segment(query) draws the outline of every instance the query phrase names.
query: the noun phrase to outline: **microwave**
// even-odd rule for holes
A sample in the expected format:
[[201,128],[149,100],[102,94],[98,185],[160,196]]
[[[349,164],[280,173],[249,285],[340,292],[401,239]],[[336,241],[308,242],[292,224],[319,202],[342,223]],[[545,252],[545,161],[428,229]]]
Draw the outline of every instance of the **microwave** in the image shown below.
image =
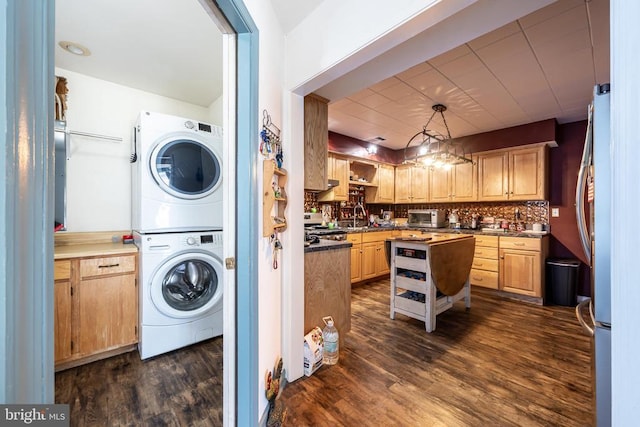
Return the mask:
[[423,209],[419,210],[408,210],[408,219],[407,224],[408,226],[417,227],[438,228],[446,226],[446,213],[444,209]]

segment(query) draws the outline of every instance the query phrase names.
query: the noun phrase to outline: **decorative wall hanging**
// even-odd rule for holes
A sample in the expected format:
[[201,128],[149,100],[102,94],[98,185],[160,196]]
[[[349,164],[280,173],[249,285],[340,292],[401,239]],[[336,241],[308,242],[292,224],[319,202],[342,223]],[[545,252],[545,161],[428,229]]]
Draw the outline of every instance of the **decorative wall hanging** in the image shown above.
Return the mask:
[[268,158],[274,158],[278,168],[282,167],[283,156],[281,140],[280,139],[280,129],[272,123],[271,118],[266,109],[263,112],[263,126],[259,136],[261,137],[260,150],[261,154]]

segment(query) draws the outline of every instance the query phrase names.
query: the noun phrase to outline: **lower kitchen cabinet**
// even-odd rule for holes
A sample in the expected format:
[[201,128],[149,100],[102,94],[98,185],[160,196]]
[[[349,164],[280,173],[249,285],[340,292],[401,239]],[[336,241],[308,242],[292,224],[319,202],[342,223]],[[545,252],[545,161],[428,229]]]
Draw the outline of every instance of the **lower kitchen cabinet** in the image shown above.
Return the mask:
[[471,285],[494,289],[498,289],[498,275],[499,271],[498,252],[498,245],[499,237],[495,236],[475,235],[475,249],[473,262],[469,278]]
[[56,361],[70,358],[72,353],[72,339],[71,335],[72,313],[72,293],[70,273],[71,261],[67,260],[63,260],[54,262],[54,358]]
[[305,275],[304,310],[304,332],[308,333],[314,326],[325,327],[322,318],[329,315],[333,317],[334,323],[339,332],[340,345],[343,346],[346,334],[351,328],[351,288],[348,276],[349,262],[349,248],[344,247],[335,249],[305,253],[304,258]]
[[499,255],[500,261],[499,288],[503,291],[542,299],[544,295],[545,267],[544,263],[548,252],[548,237],[536,238],[500,237],[499,242]]
[[81,280],[79,292],[79,319],[81,327],[78,331],[78,349],[80,354],[89,355],[137,342],[137,290],[135,284],[135,277],[130,274],[127,275],[118,275],[106,278],[91,278]]
[[362,261],[362,249],[360,244],[352,246],[351,251],[351,260],[350,279],[351,283],[354,283],[360,281],[362,277],[361,267]]
[[368,243],[363,243],[361,247],[362,247],[361,273],[361,279],[364,280],[370,279],[376,276],[375,262],[376,248],[377,242],[370,242]]
[[[355,234],[348,234],[348,240],[352,242],[352,272],[351,277],[352,283],[370,279],[388,274],[390,271],[386,258],[385,249],[385,240],[392,237],[393,231],[373,231],[375,232],[355,233],[360,238],[352,237]],[[360,251],[356,256],[359,259],[354,259],[353,255],[355,251]]]
[[362,263],[362,233],[348,233],[347,236],[347,241],[351,242],[352,244],[350,255],[351,255],[350,262],[350,278],[351,284],[362,280],[362,271],[361,267]]
[[[138,301],[137,278],[137,256],[133,254],[79,258],[56,260],[54,265],[55,291],[55,359],[56,369],[63,369],[133,349],[138,340]],[[66,278],[57,271],[64,271],[64,266],[68,266],[69,276]]]

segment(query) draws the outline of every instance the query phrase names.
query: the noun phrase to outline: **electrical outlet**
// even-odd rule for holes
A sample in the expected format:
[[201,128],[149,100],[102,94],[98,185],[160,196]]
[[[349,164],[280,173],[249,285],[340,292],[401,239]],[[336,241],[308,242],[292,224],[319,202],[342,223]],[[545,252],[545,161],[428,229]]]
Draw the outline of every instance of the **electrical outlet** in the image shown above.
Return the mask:
[[552,208],[551,212],[551,216],[554,217],[559,217],[559,208]]

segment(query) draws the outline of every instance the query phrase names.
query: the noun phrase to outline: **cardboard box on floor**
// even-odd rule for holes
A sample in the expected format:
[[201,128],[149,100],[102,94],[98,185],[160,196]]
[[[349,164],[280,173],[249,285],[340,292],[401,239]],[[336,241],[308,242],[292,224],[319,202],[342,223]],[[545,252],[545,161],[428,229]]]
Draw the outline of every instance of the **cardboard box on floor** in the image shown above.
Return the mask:
[[311,376],[323,363],[323,353],[324,347],[322,330],[318,327],[314,327],[304,338],[304,376]]

